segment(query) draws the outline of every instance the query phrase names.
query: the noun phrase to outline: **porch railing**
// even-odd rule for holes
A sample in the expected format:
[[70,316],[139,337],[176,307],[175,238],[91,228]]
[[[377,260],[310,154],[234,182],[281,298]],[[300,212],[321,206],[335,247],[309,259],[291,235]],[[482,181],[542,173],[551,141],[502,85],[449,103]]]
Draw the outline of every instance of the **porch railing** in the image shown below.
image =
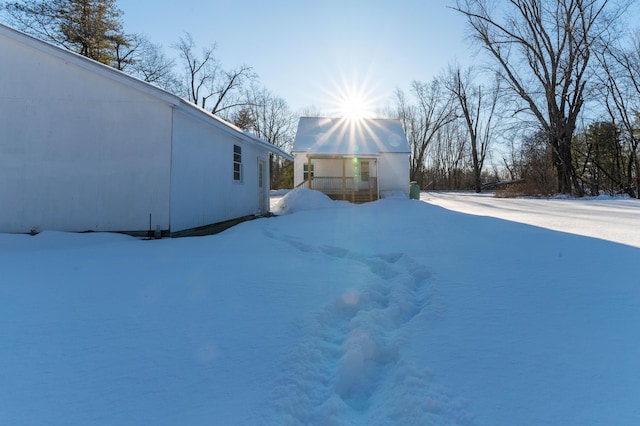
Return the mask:
[[318,190],[325,193],[340,193],[344,190],[350,191],[354,189],[353,181],[353,177],[312,177],[311,185],[311,189]]
[[[377,178],[371,177],[367,180],[361,180],[354,186],[354,177],[327,177],[315,176],[311,178],[311,189],[320,191],[335,199],[349,200],[353,202],[357,202],[372,201],[377,199]],[[309,187],[309,183],[306,179],[301,187]]]

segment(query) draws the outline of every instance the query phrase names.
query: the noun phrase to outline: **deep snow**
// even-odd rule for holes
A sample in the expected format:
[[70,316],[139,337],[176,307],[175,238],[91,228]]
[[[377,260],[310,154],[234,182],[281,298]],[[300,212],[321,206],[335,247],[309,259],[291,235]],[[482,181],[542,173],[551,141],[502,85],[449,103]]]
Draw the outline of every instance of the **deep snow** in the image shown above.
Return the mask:
[[[590,201],[553,207],[568,200],[532,200],[510,220],[457,213],[431,203],[459,209],[466,202],[483,204],[487,210],[504,211],[501,201],[485,197],[422,193],[426,202],[394,198],[361,205],[330,201],[321,195],[304,189],[285,196],[281,216],[244,223],[215,236],[145,241],[120,235],[44,232],[36,236],[0,235],[0,424],[430,424],[441,425],[640,424],[640,344],[637,327],[640,322],[640,240],[628,224],[640,215],[637,200],[611,200],[606,210],[596,211]],[[553,224],[572,223],[581,203],[602,223],[595,239],[515,222],[537,210],[553,211]],[[606,241],[608,234],[632,235],[624,244]]]

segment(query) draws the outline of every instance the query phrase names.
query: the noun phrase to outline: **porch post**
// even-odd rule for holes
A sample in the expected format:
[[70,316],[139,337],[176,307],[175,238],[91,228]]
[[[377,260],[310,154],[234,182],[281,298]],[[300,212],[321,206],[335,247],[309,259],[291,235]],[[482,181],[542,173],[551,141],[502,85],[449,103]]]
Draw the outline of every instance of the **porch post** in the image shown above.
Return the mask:
[[343,156],[342,161],[342,196],[343,200],[346,200],[346,160]]
[[380,156],[376,157],[376,195],[377,199],[380,199],[380,188],[379,190],[380,184],[379,165],[379,160]]
[[350,169],[352,170],[352,179],[351,198],[351,203],[355,203],[356,180],[354,164],[354,161],[355,160],[351,159]]
[[307,154],[308,162],[307,166],[308,165],[307,169],[308,173],[307,172],[308,182],[308,188],[311,189],[312,189],[312,175],[311,170],[312,172],[311,165],[312,167],[311,156]]
[[368,185],[369,189],[369,201],[374,201],[373,198],[372,180],[370,174],[371,176],[371,169],[370,167],[369,174],[369,181]]

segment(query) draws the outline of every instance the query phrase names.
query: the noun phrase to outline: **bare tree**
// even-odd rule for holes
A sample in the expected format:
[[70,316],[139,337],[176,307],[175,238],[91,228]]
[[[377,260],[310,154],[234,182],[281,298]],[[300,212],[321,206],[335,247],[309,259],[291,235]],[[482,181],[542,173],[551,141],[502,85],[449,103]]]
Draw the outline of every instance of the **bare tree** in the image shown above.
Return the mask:
[[622,139],[626,145],[626,174],[624,186],[626,192],[633,197],[640,198],[640,163],[638,151],[640,147],[640,123],[637,118],[640,110],[640,30],[636,30],[631,39],[630,46],[626,47],[608,45],[596,55],[603,72],[599,74],[600,79],[599,92],[611,119],[615,123],[619,123]]
[[191,102],[216,114],[222,113],[244,105],[240,92],[242,87],[257,78],[251,67],[244,65],[228,70],[224,69],[215,55],[216,44],[202,49],[199,55],[196,51],[196,45],[190,33],[185,33],[173,47],[177,50],[181,63],[184,67],[182,95]]
[[112,66],[117,69],[170,92],[174,93],[178,92],[179,83],[173,71],[175,65],[175,61],[164,54],[160,46],[152,43],[144,36],[133,34],[128,37],[128,44],[116,44],[115,57]]
[[303,108],[299,110],[298,115],[298,116],[303,117],[321,117],[323,114],[321,110],[315,106],[311,105]]
[[[285,100],[275,95],[265,88],[254,85],[244,91],[244,107],[235,114],[234,123],[243,129],[252,133],[273,145],[285,151],[290,151],[293,141],[296,123],[295,116],[290,110]],[[285,164],[282,160],[271,154],[270,159],[271,183],[272,188],[279,188],[291,183],[283,181],[283,171]]]
[[247,105],[242,111],[248,111],[251,118],[248,130],[264,140],[286,151],[291,149],[292,139],[292,135],[295,130],[295,118],[284,99],[275,95],[267,89],[256,85],[253,85],[244,91],[244,104]]
[[430,147],[430,162],[431,167],[427,167],[427,171],[436,188],[440,188],[452,190],[458,190],[463,188],[464,184],[465,166],[464,162],[468,139],[466,129],[459,120],[452,120],[439,128],[433,137],[433,141]]
[[555,186],[554,168],[551,148],[547,141],[546,132],[539,130],[521,136],[521,142],[516,146],[512,144],[510,160],[504,159],[505,165],[510,172],[511,184],[501,188],[498,192],[501,196],[520,196],[524,195],[535,196],[548,196],[553,194]]
[[487,89],[481,84],[475,86],[472,82],[472,68],[468,68],[464,73],[459,66],[454,66],[449,69],[445,82],[447,87],[455,96],[461,115],[465,122],[470,143],[473,174],[473,184],[476,192],[480,193],[482,189],[482,172],[495,126],[493,121],[498,101],[500,86],[499,80],[496,80],[494,87]]
[[209,93],[200,94],[204,92],[209,82],[213,77],[213,71],[210,70],[217,67],[217,61],[214,55],[215,45],[210,46],[203,49],[200,56],[194,51],[196,46],[191,34],[185,33],[173,47],[178,53],[185,69],[184,76],[184,97],[191,102],[204,108],[206,101],[213,94]]
[[611,2],[607,0],[509,0],[502,3],[506,13],[502,19],[499,11],[491,10],[489,0],[456,0],[456,10],[465,16],[474,36],[495,61],[500,75],[524,103],[523,109],[534,115],[547,136],[547,141],[553,152],[558,181],[558,192],[565,193],[579,191],[572,159],[571,143],[577,120],[584,103],[584,97],[592,51],[610,20],[617,18],[619,10],[609,12],[607,8]]
[[409,142],[411,151],[410,178],[416,181],[424,188],[428,185],[425,174],[425,162],[428,148],[441,128],[455,119],[453,97],[438,78],[429,83],[424,83],[416,81],[412,83],[412,93],[417,101],[416,105],[410,104],[403,91],[397,89],[395,93],[396,101],[396,116],[402,123]]
[[55,10],[63,5],[57,0],[49,2],[34,0],[23,0],[14,2],[9,1],[0,3],[0,11],[5,22],[12,26],[39,39],[44,40],[56,45],[64,47],[64,36],[60,32],[60,14]]

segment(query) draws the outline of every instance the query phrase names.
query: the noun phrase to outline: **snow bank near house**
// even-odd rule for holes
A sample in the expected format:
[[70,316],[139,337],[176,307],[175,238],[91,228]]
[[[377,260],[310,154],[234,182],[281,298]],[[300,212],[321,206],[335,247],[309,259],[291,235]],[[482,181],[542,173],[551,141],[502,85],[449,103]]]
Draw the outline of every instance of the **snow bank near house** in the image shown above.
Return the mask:
[[407,199],[407,195],[402,191],[398,190],[393,190],[391,191],[385,191],[381,192],[381,198],[386,199],[392,198],[399,199]]
[[347,207],[346,202],[333,200],[326,195],[324,193],[306,188],[297,188],[285,194],[276,205],[272,212],[278,215],[288,214],[300,211],[342,207]]

